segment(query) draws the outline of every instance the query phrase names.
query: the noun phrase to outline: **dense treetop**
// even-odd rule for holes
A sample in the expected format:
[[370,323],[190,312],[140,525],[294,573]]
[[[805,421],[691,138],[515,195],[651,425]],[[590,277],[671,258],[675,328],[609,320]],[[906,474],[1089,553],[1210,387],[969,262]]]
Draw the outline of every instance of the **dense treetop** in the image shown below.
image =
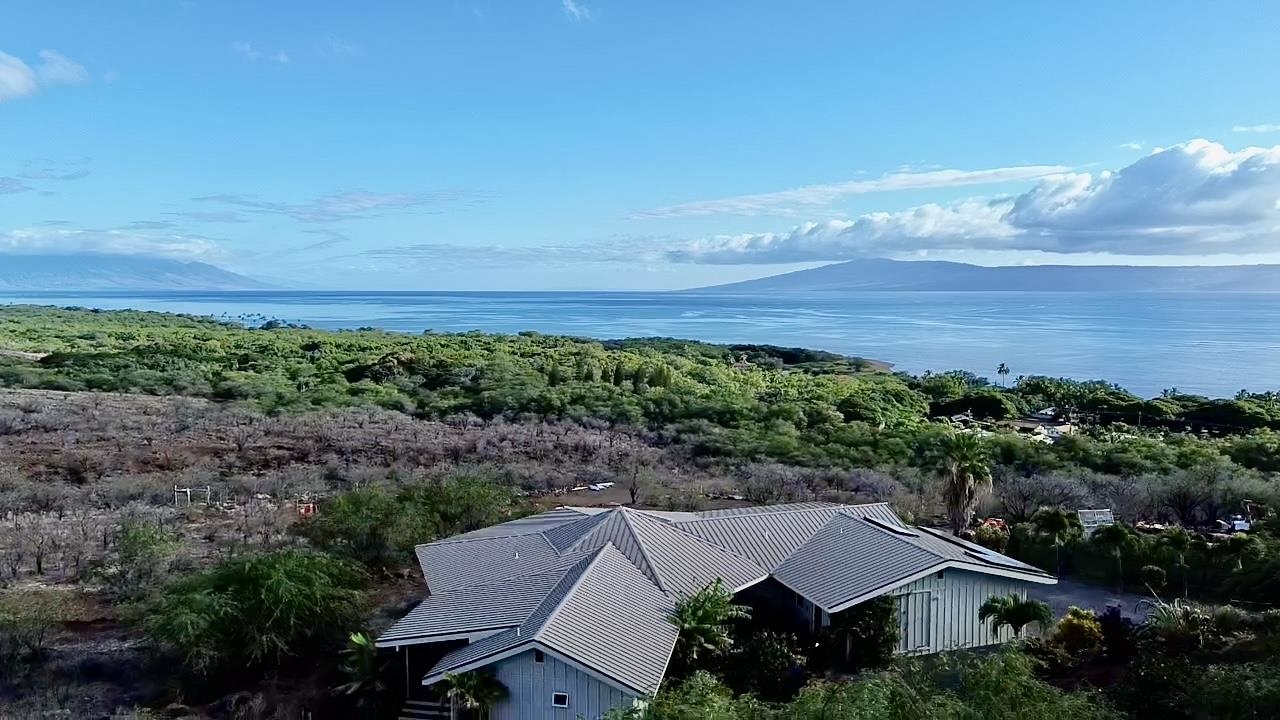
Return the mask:
[[[939,416],[967,413],[979,419],[1002,420],[1051,406],[1098,426],[1120,427],[1128,438],[1122,444],[1083,436],[1047,451],[1011,439],[997,444],[1001,462],[1051,468],[1069,463],[1120,474],[1186,467],[1219,454],[1247,467],[1277,470],[1280,394],[1241,392],[1233,399],[1204,398],[1168,390],[1159,398],[1143,399],[1107,382],[1020,376],[1006,388],[964,371],[916,376],[888,372],[870,361],[818,351],[762,345],[718,345],[666,338],[601,341],[527,333],[508,335],[479,333],[409,335],[368,329],[330,332],[269,322],[256,329],[204,318],[159,313],[9,306],[0,309],[0,351],[0,386],[172,394],[254,403],[270,413],[333,406],[376,405],[427,418],[565,419],[607,423],[663,433],[708,455],[775,459],[797,464],[855,467],[923,464]],[[1233,436],[1227,441],[1201,442],[1207,437]]]

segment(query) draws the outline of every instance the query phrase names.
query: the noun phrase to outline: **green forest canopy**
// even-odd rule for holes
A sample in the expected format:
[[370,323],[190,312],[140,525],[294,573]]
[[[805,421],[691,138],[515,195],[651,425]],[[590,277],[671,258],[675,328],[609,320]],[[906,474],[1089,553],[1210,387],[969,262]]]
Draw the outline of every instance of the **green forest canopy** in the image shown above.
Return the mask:
[[[1155,468],[1179,466],[1178,444],[1201,444],[1191,433],[1234,436],[1215,445],[1209,454],[1224,454],[1251,468],[1277,470],[1280,394],[1243,392],[1228,400],[1170,392],[1145,400],[1111,383],[1031,376],[1018,378],[1007,390],[967,372],[929,373],[919,377],[883,371],[869,361],[818,351],[762,345],[719,345],[665,338],[601,341],[528,333],[509,335],[479,333],[409,335],[368,329],[330,332],[272,322],[256,329],[206,318],[150,312],[11,306],[0,308],[0,349],[20,352],[0,354],[0,385],[11,387],[185,395],[254,403],[270,413],[336,406],[380,406],[435,420],[468,413],[482,418],[600,420],[628,427],[662,431],[708,455],[767,457],[800,464],[868,466],[921,463],[921,440],[939,429],[929,418],[963,412],[997,421],[1049,406],[1070,410],[1100,425],[1122,423],[1182,435],[1157,447],[1137,435],[1129,445],[1154,458]],[[1073,462],[1113,472],[1107,450],[1082,438],[1052,452]]]

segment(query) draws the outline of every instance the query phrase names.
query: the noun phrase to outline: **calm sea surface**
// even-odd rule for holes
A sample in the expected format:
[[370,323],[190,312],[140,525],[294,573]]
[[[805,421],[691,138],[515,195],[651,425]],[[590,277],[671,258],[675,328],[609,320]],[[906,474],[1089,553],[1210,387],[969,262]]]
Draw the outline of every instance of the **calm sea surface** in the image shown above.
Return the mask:
[[1213,395],[1230,395],[1245,387],[1255,390],[1280,389],[1280,294],[1157,294],[877,292],[750,295],[699,293],[594,293],[316,292],[257,291],[247,292],[97,293],[13,293],[0,297],[0,302],[159,310],[254,321],[259,315],[324,328],[376,327],[406,332],[478,330],[509,333],[525,330],[599,338],[669,336],[717,342],[752,342],[816,348],[883,360],[910,372],[962,368],[990,376],[1001,361],[1009,365],[1013,376],[1031,374],[1108,379],[1146,396],[1168,387]]

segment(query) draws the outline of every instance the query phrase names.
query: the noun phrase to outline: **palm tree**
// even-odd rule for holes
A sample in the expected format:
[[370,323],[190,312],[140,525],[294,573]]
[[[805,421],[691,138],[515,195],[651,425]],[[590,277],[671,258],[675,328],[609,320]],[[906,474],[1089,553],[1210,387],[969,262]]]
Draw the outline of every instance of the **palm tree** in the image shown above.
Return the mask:
[[1043,628],[1048,626],[1053,620],[1053,615],[1048,605],[1043,602],[1022,597],[1016,593],[1011,593],[1005,596],[993,596],[987,599],[979,609],[979,621],[991,620],[993,634],[998,635],[1003,626],[1009,626],[1016,637],[1020,637],[1025,626],[1035,621]]
[[347,647],[342,653],[345,658],[340,670],[348,681],[332,689],[334,694],[353,698],[356,705],[367,716],[374,716],[377,712],[378,697],[387,687],[382,674],[388,663],[379,663],[377,655],[378,651],[371,638],[363,633],[357,632],[350,635]]
[[1061,574],[1061,565],[1060,550],[1066,540],[1081,535],[1082,527],[1076,514],[1060,508],[1041,508],[1034,513],[1030,519],[1031,524],[1042,534],[1051,537],[1055,551],[1055,558],[1056,574]]
[[997,374],[1001,376],[1002,387],[1005,387],[1007,377],[1010,373],[1010,369],[1007,364],[1002,362],[998,366],[996,370]]
[[989,455],[985,446],[975,434],[953,432],[943,437],[939,447],[939,472],[943,485],[943,493],[952,532],[957,535],[971,524],[980,497],[991,489],[992,480]]
[[1116,572],[1117,592],[1122,592],[1124,585],[1123,552],[1136,547],[1137,539],[1132,531],[1119,522],[1096,529],[1090,538],[1090,542],[1109,552],[1115,560],[1116,566]]
[[729,625],[731,621],[750,618],[750,607],[733,604],[733,593],[718,579],[694,594],[680,598],[668,620],[679,629],[678,644],[679,654],[683,661],[690,665],[697,662],[699,658],[724,653],[732,644]]
[[446,673],[442,684],[451,703],[451,715],[456,716],[456,710],[460,706],[468,710],[477,711],[483,716],[487,716],[493,705],[508,697],[510,691],[490,672],[473,671],[461,674]]

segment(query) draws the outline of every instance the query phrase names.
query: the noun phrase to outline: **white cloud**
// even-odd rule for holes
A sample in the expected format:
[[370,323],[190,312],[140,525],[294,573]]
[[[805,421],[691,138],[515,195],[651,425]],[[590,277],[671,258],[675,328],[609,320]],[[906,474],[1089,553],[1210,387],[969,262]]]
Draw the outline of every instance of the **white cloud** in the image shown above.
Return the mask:
[[85,67],[62,54],[49,50],[42,50],[39,54],[41,62],[37,69],[40,80],[45,84],[83,84],[89,80],[89,74]]
[[1141,151],[1144,147],[1142,143],[1136,142],[1126,142],[1119,145],[1120,148],[1125,149],[1137,151]]
[[1245,125],[1237,125],[1232,128],[1233,132],[1242,133],[1267,133],[1280,132],[1280,123],[1271,123],[1269,124]]
[[89,81],[89,73],[83,66],[62,54],[49,50],[43,50],[38,53],[40,64],[34,69],[21,59],[0,51],[0,102],[34,94],[41,85],[80,84]]
[[0,51],[0,102],[29,95],[35,92],[37,85],[37,76],[28,65],[20,59]]
[[590,18],[591,14],[589,9],[575,0],[562,0],[562,7],[567,16],[576,21],[582,21]]
[[289,55],[283,50],[278,50],[274,52],[264,51],[245,41],[237,41],[232,43],[231,48],[233,52],[250,61],[257,61],[261,60],[281,64],[289,63],[290,59]]
[[139,232],[129,229],[66,229],[45,227],[12,230],[0,233],[0,253],[19,254],[56,254],[93,253],[152,256],[186,260],[217,260],[225,255],[215,240],[201,236],[176,233],[153,233]]
[[670,253],[673,261],[723,264],[828,261],[940,251],[1036,251],[1056,253],[1105,253],[1119,255],[1177,255],[1250,254],[1280,250],[1280,146],[1230,151],[1218,143],[1197,139],[1171,148],[1159,149],[1119,170],[1097,173],[1062,173],[1043,178],[1034,187],[1018,196],[966,201],[947,206],[927,205],[901,212],[868,214],[853,220],[805,224],[785,232],[711,237]]
[[803,210],[831,205],[849,196],[872,193],[983,185],[1031,180],[1068,171],[1068,167],[1053,165],[1030,165],[968,171],[949,169],[922,171],[898,171],[873,179],[807,186],[783,191],[685,203],[634,214],[635,219],[658,219],[723,214],[752,216],[763,215],[795,215]]

